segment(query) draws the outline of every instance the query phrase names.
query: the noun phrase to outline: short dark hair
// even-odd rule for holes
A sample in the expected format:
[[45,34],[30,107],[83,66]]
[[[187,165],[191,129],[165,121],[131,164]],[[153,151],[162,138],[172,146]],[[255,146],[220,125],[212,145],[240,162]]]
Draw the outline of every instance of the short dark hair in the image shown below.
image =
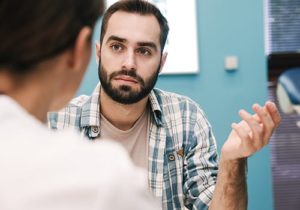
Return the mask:
[[103,12],[104,5],[103,0],[27,0],[23,1],[15,0],[2,0],[0,3],[0,69],[5,68],[14,73],[23,74],[29,71],[33,67],[40,62],[55,56],[67,49],[73,47],[79,32],[85,26],[89,26],[93,28],[97,19]]
[[112,5],[108,8],[104,14],[102,22],[100,38],[100,43],[102,43],[104,35],[105,35],[107,28],[108,22],[110,18],[114,13],[118,11],[122,11],[130,13],[136,13],[142,15],[154,15],[158,22],[160,26],[161,33],[160,34],[160,39],[161,51],[163,51],[167,38],[169,30],[168,22],[167,20],[156,6],[144,0],[121,0]]

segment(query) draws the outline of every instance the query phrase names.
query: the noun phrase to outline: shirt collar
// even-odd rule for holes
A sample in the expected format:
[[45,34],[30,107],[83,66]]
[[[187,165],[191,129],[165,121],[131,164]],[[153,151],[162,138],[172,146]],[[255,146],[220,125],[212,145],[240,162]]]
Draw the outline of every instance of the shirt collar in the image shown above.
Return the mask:
[[156,89],[153,89],[150,94],[149,97],[150,104],[152,112],[154,117],[155,123],[159,126],[163,126],[163,120],[161,106],[161,100],[159,101],[160,97],[159,99],[157,92],[156,94]]
[[100,125],[99,102],[100,84],[101,83],[98,83],[91,96],[87,101],[82,107],[81,112],[81,127],[87,127],[94,126],[99,127]]

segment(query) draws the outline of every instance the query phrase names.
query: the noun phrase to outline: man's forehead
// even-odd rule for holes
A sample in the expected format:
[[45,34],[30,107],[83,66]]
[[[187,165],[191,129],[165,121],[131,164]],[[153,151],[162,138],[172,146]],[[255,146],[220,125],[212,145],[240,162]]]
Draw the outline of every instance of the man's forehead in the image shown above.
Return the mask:
[[154,24],[155,22],[159,28],[159,24],[158,21],[154,15],[152,14],[142,14],[135,12],[117,11],[113,13],[109,19],[109,23],[112,19],[118,19],[116,20],[125,19],[138,19],[139,22],[142,22],[148,20],[152,20]]
[[146,42],[152,42],[160,44],[160,27],[158,22],[154,15],[141,15],[137,13],[130,13],[121,11],[117,11],[111,16],[107,24],[106,32],[104,38],[106,39],[111,36],[117,36],[125,39],[129,41]]

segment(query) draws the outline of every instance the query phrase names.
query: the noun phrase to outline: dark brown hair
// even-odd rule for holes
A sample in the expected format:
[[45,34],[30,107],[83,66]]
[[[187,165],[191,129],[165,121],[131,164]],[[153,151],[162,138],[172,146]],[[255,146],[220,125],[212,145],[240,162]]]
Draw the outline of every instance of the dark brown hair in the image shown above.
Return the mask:
[[94,27],[96,21],[103,11],[103,0],[27,0],[23,1],[15,0],[1,0],[0,3],[0,69],[3,68],[9,69],[12,73],[23,74],[29,71],[34,66],[40,62],[55,56],[67,49],[73,47],[79,32],[85,26]]
[[154,15],[158,22],[160,26],[161,33],[160,35],[160,39],[161,51],[163,51],[167,38],[169,30],[168,22],[167,21],[158,8],[152,4],[144,0],[121,0],[112,5],[108,8],[104,14],[102,22],[100,38],[100,43],[102,43],[104,35],[105,35],[107,28],[108,22],[110,18],[114,13],[118,11],[122,11],[130,13],[136,13],[142,15]]

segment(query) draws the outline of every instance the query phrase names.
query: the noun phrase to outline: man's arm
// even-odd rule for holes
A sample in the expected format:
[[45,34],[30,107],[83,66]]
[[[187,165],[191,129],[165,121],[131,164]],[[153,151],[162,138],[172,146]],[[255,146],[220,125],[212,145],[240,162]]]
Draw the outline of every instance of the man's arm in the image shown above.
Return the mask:
[[267,145],[274,129],[280,124],[280,115],[274,103],[267,102],[263,108],[257,104],[253,105],[253,109],[256,114],[251,115],[242,109],[239,113],[242,119],[242,121],[237,124],[233,122],[232,127],[233,129],[223,147],[221,153],[217,182],[212,200],[209,209],[212,210],[218,209],[219,210],[238,210],[247,209],[247,197],[246,172],[247,158]]
[[232,162],[228,162],[220,160],[219,170],[216,187],[214,192],[213,197],[209,210],[220,209],[240,210],[247,209],[247,192],[246,177],[246,173],[245,169],[247,160],[245,157],[245,159],[237,160]]

